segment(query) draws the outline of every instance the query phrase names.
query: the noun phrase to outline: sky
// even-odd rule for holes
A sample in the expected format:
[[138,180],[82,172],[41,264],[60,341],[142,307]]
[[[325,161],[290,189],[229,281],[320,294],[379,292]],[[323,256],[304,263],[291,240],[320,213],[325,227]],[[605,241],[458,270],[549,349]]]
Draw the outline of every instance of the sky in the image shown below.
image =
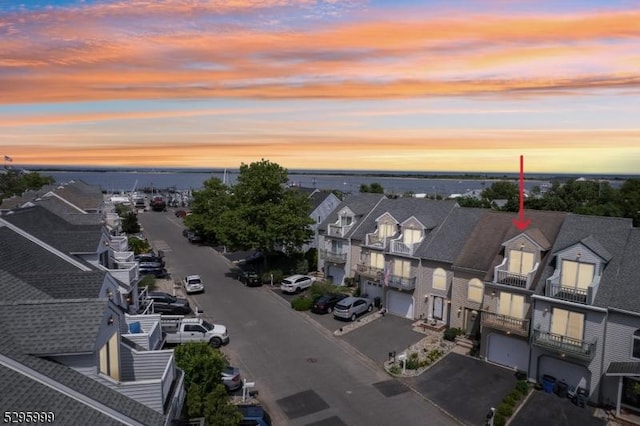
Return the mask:
[[88,166],[230,168],[265,159],[290,169],[338,169],[420,171],[518,172],[522,154],[526,172],[640,174],[640,2],[623,0],[470,0],[126,0],[0,0],[0,155],[11,157],[13,165],[84,165]]

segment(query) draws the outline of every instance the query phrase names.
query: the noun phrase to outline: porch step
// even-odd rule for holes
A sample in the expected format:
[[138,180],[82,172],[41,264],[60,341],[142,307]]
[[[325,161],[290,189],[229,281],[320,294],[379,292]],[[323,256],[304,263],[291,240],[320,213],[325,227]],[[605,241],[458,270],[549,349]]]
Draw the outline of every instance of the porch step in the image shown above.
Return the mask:
[[471,349],[475,346],[472,340],[466,338],[461,336],[456,336],[455,341],[457,345],[466,348]]

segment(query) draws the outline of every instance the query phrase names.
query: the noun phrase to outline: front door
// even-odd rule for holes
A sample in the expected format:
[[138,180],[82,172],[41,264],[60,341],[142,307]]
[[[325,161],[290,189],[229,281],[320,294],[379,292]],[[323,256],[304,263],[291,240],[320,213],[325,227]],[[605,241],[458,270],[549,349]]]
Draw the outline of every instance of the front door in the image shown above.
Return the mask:
[[465,309],[466,319],[466,325],[465,330],[467,335],[473,337],[477,334],[479,327],[479,320],[478,311],[469,309]]
[[433,306],[432,317],[437,320],[442,320],[443,318],[443,308],[444,300],[442,297],[434,296],[433,302]]

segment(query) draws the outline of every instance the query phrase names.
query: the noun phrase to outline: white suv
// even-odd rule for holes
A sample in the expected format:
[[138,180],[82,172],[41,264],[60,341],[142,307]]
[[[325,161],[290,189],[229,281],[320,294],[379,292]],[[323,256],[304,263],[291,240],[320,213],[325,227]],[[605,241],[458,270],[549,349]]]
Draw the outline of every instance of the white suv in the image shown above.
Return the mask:
[[186,292],[188,294],[204,292],[204,285],[199,275],[189,275],[183,280],[183,284]]
[[307,288],[311,287],[313,279],[309,276],[297,274],[286,278],[282,282],[280,287],[282,292],[291,293],[298,293]]

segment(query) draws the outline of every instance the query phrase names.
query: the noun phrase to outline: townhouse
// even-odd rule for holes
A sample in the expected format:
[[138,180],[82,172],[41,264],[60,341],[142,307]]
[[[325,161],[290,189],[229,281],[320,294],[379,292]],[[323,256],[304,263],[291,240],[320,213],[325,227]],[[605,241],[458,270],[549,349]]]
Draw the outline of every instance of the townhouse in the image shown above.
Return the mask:
[[[129,315],[137,310],[139,276],[125,237],[112,236],[105,226],[103,205],[86,211],[69,201],[71,191],[66,191],[64,199],[50,195],[23,203],[16,209],[6,212],[0,220],[0,288],[5,296],[0,304],[0,326],[5,332],[0,349],[0,381],[18,392],[0,394],[0,405],[16,410],[52,412],[57,422],[64,424],[170,424],[179,417],[184,400],[183,372],[176,366],[172,350],[161,350],[162,334],[159,315]],[[79,192],[88,194],[87,199],[94,193],[81,185]],[[132,257],[123,265],[119,259]]]

